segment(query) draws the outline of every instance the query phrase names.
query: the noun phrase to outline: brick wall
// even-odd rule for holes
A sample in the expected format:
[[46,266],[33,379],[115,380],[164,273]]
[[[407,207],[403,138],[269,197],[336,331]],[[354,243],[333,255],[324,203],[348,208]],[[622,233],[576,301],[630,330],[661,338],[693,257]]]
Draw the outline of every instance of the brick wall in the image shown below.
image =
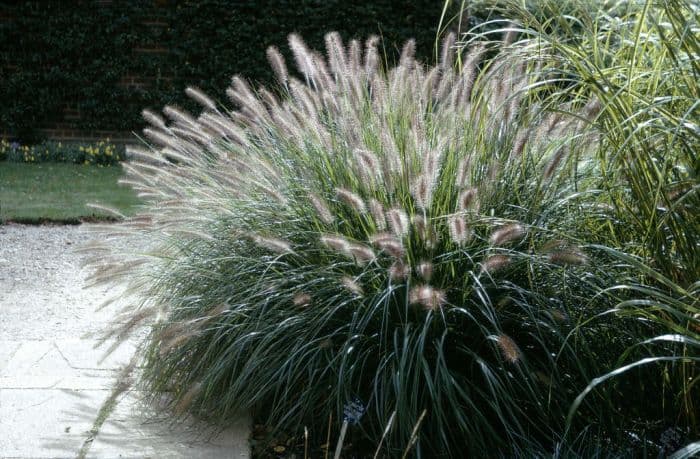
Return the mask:
[[[132,143],[137,140],[133,132],[129,132],[109,130],[89,130],[77,128],[83,115],[77,106],[69,104],[63,107],[62,118],[49,125],[38,127],[38,131],[48,140],[83,141],[94,141],[108,138],[115,143]],[[117,86],[130,90],[141,90],[146,91],[153,86],[156,77],[129,73],[120,77]],[[145,46],[139,46],[132,49],[132,54],[151,56],[169,53],[168,49],[156,44]],[[159,17],[142,20],[141,25],[154,29],[160,29],[168,27],[167,23]],[[12,9],[4,11],[0,10],[0,22],[13,21]],[[0,126],[0,138],[14,138],[14,133],[7,131],[4,126]],[[92,0],[99,7],[114,4],[114,0]],[[158,79],[167,81],[172,80],[172,77],[160,75]],[[162,6],[167,2],[162,0],[154,0],[154,4]],[[12,71],[12,64],[5,66],[6,71]]]

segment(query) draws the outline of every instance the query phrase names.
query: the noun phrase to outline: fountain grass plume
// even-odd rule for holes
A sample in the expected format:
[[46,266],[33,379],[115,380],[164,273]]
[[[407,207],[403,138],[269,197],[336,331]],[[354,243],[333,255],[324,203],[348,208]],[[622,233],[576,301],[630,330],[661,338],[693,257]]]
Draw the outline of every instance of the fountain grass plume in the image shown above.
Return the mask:
[[[119,224],[120,250],[94,260],[96,281],[125,281],[139,298],[123,328],[115,324],[114,336],[123,337],[140,324],[148,324],[150,332],[141,350],[145,359],[142,384],[152,394],[170,391],[175,413],[191,413],[224,423],[243,409],[275,428],[294,433],[301,425],[320,432],[330,412],[338,420],[345,404],[357,396],[368,408],[360,429],[370,442],[381,439],[391,455],[413,441],[416,454],[493,452],[493,444],[516,448],[525,440],[551,446],[562,425],[572,394],[609,361],[613,346],[592,343],[596,324],[581,332],[575,323],[552,320],[551,309],[581,321],[607,305],[596,281],[598,264],[564,263],[565,255],[541,256],[547,243],[556,237],[578,248],[595,222],[580,200],[588,196],[576,188],[593,169],[585,166],[589,148],[584,142],[571,142],[583,127],[549,130],[550,115],[539,110],[527,90],[537,77],[517,54],[505,51],[483,62],[484,46],[455,55],[454,36],[447,37],[439,65],[430,68],[414,59],[414,43],[408,42],[396,67],[382,67],[376,37],[344,46],[338,33],[326,36],[328,59],[308,48],[299,35],[288,38],[299,73],[289,71],[279,52],[272,47],[267,53],[280,84],[279,91],[255,90],[237,76],[227,94],[236,107],[227,111],[192,87],[187,91],[206,108],[198,117],[167,107],[168,124],[151,112],[143,114],[152,124],[145,132],[154,161],[128,164],[126,179],[146,200],[141,213]],[[599,397],[589,397],[579,411],[592,422],[607,423],[596,408]],[[128,270],[115,269],[127,260],[139,260]],[[547,374],[549,386],[537,381],[536,374]],[[391,416],[392,429],[384,431]]]

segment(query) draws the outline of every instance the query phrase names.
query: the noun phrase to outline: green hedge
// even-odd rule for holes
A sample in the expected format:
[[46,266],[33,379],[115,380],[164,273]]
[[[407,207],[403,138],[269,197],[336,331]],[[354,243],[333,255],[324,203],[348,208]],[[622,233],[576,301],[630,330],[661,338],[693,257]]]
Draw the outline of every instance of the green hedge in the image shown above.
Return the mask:
[[[418,56],[430,60],[443,2],[434,0],[398,1],[379,0],[352,2],[335,0],[181,1],[128,1],[106,3],[91,1],[61,2],[1,2],[0,42],[7,44],[0,52],[0,101],[0,123],[4,131],[13,133],[26,144],[35,141],[36,129],[63,122],[63,109],[67,105],[80,110],[82,118],[71,121],[73,128],[133,131],[141,127],[140,112],[145,106],[157,109],[166,104],[188,105],[182,90],[188,85],[197,85],[220,101],[225,99],[224,91],[232,75],[239,74],[260,83],[270,83],[271,77],[264,50],[274,44],[286,53],[286,36],[297,31],[313,48],[320,48],[326,31],[338,30],[345,40],[376,34],[383,36],[387,59],[393,60],[401,43],[412,36],[418,40]],[[122,76],[130,74],[156,79],[147,89],[128,89],[118,84]],[[167,54],[134,52],[133,48],[146,48],[154,46],[166,48]],[[165,22],[167,27],[154,26],[148,22]]]

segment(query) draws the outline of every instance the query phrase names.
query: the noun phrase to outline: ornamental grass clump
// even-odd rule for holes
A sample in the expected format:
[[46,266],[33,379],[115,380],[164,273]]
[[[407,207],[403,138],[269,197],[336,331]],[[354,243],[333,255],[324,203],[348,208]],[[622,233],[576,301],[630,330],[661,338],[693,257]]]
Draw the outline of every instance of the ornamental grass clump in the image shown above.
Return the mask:
[[[700,149],[700,56],[700,13],[697,2],[685,0],[651,1],[621,3],[614,17],[608,11],[594,9],[575,18],[559,16],[540,23],[526,12],[521,19],[533,28],[531,44],[547,55],[556,56],[545,69],[549,74],[566,82],[557,95],[580,101],[598,100],[601,108],[596,124],[601,134],[601,147],[596,154],[608,199],[622,217],[630,222],[624,227],[635,229],[619,236],[621,246],[637,244],[639,255],[654,258],[660,272],[686,287],[697,280],[700,269],[700,221],[697,217],[700,200],[698,189],[700,166],[697,153]],[[553,26],[559,33],[545,33]]]
[[[594,169],[585,159],[593,137],[585,128],[592,107],[582,106],[578,118],[539,110],[526,89],[536,84],[534,74],[517,53],[502,52],[482,63],[485,46],[471,48],[455,63],[454,36],[447,37],[438,66],[427,67],[414,59],[415,42],[408,41],[395,68],[382,67],[377,38],[343,44],[336,32],[326,36],[327,57],[310,50],[296,34],[288,38],[299,73],[291,72],[275,47],[267,52],[280,90],[252,89],[242,77],[234,77],[227,93],[236,108],[228,111],[193,87],[187,91],[204,109],[198,117],[167,106],[163,114],[143,113],[152,126],[143,131],[152,147],[131,152],[127,180],[146,202],[140,214],[108,230],[93,248],[96,282],[125,278],[141,300],[113,332],[120,338],[144,322],[151,326],[144,347],[143,384],[154,394],[169,392],[175,413],[191,413],[224,423],[245,409],[266,424],[294,434],[304,429],[323,437],[329,422],[337,429],[346,403],[359,403],[367,410],[353,434],[383,448],[383,454],[400,455],[419,425],[415,454],[493,454],[517,451],[525,444],[550,447],[558,440],[570,404],[592,377],[607,369],[630,332],[614,319],[582,323],[610,306],[605,295],[595,295],[614,272],[584,246],[589,229],[600,224],[600,210],[590,213],[583,188]],[[603,429],[618,413],[603,413],[601,398],[594,394],[583,401],[579,411],[586,421]],[[127,238],[128,251],[115,251],[112,237]]]
[[[620,303],[611,313],[641,322],[656,324],[654,334],[641,334],[620,357],[616,371],[597,377],[593,385],[612,384],[615,376],[636,370],[638,362],[657,368],[654,378],[666,380],[663,392],[644,402],[648,404],[665,399],[666,410],[676,418],[662,428],[688,430],[686,441],[700,438],[699,400],[700,392],[698,325],[700,318],[697,295],[700,266],[700,105],[700,12],[697,2],[685,0],[618,2],[614,5],[578,0],[571,2],[498,1],[497,14],[516,21],[519,44],[533,50],[532,56],[546,55],[552,57],[541,69],[548,79],[559,82],[550,99],[555,106],[563,99],[577,102],[574,107],[597,101],[601,107],[594,121],[599,136],[594,160],[599,170],[599,205],[609,208],[621,224],[609,226],[615,236],[605,244],[616,249],[607,251],[630,268],[630,279],[609,288],[632,296],[620,298]],[[559,254],[551,256],[551,262],[572,261],[575,254]],[[658,348],[660,342],[676,342],[676,348]],[[563,10],[572,7],[576,14],[564,14]],[[544,10],[562,13],[543,15]],[[665,447],[661,454],[673,452]]]

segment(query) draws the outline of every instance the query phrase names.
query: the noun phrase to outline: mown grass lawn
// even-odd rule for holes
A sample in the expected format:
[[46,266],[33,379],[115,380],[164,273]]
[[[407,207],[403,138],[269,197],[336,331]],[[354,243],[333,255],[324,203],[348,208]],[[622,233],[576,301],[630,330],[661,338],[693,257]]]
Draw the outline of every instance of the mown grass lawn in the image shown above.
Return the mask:
[[106,219],[113,217],[105,211],[88,207],[88,203],[95,203],[118,210],[127,215],[133,213],[139,201],[135,194],[130,188],[117,184],[118,180],[123,174],[121,167],[115,166],[104,167],[56,163],[29,164],[21,163],[0,162],[0,221],[10,221],[26,223],[55,222],[77,222],[85,220]]

